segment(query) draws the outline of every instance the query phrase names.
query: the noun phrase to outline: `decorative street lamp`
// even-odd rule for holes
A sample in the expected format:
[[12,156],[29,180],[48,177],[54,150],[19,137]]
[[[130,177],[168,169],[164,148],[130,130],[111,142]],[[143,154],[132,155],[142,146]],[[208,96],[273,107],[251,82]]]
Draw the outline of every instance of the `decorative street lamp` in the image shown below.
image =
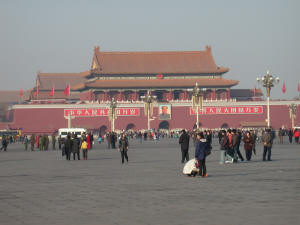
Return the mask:
[[116,112],[117,105],[117,101],[113,98],[112,97],[110,104],[109,112],[108,115],[109,115],[109,119],[111,122],[111,131],[114,132],[115,130],[115,119],[117,119],[117,110]]
[[192,91],[192,107],[195,112],[196,110],[196,120],[197,130],[199,130],[199,108],[202,112],[203,108],[203,95],[206,90],[206,88],[199,89],[201,88],[198,87],[198,83],[196,82],[195,86]]
[[154,102],[157,98],[157,96],[151,95],[149,90],[148,90],[146,95],[145,96],[141,96],[142,100],[143,98],[144,104],[144,112],[146,117],[147,115],[147,128],[149,132],[150,128],[150,121],[154,119],[153,118],[151,119],[149,118],[153,116],[153,106]]
[[293,104],[289,105],[289,109],[290,117],[292,121],[292,127],[293,129],[295,125],[294,124],[294,119],[296,118],[297,110],[297,105],[292,103]]
[[279,83],[279,77],[274,78],[273,76],[269,74],[269,70],[267,70],[267,74],[265,76],[257,78],[257,82],[262,83],[264,88],[265,87],[266,87],[267,95],[267,123],[268,129],[270,126],[270,93],[272,86],[273,88],[275,83]]

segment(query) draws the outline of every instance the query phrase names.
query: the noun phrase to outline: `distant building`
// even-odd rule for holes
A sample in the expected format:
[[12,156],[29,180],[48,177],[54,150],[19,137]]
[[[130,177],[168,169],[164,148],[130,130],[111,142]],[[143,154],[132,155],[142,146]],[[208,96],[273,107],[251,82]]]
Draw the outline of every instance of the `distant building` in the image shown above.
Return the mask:
[[[207,46],[205,51],[142,52],[101,52],[99,47],[95,47],[90,71],[78,73],[44,73],[38,72],[36,81],[39,92],[38,96],[33,94],[36,90],[34,88],[31,96],[31,100],[48,100],[68,99],[70,101],[87,100],[98,101],[108,101],[114,97],[116,100],[133,101],[138,100],[149,90],[158,97],[158,101],[183,100],[191,99],[191,93],[187,90],[193,88],[197,82],[200,88],[205,88],[204,99],[217,100],[215,99],[224,100],[232,98],[245,98],[250,101],[253,97],[253,90],[248,89],[244,90],[234,91],[235,96],[231,94],[231,87],[237,85],[238,81],[223,78],[223,75],[230,70],[224,67],[220,67],[215,64],[211,51],[211,48]],[[71,95],[67,98],[64,94],[64,90],[67,85],[71,85]],[[53,86],[55,90],[54,95],[50,97],[49,93]],[[242,96],[235,95],[239,93],[242,93]],[[261,93],[256,96],[262,96]]]
[[[72,117],[72,126],[86,128],[95,132],[101,132],[110,130],[111,126],[108,116],[110,102],[112,98],[117,99],[117,111],[118,117],[115,123],[116,130],[124,130],[131,129],[136,130],[147,129],[147,119],[144,113],[144,104],[141,98],[149,91],[158,98],[154,106],[151,128],[158,129],[194,129],[196,121],[196,113],[191,106],[192,90],[196,83],[203,89],[204,96],[203,109],[199,114],[199,123],[201,128],[252,127],[266,127],[266,103],[262,100],[263,94],[261,90],[245,89],[233,89],[240,81],[223,78],[230,68],[217,66],[213,58],[211,49],[208,45],[204,51],[118,52],[102,52],[99,47],[95,47],[90,69],[84,72],[72,73],[46,73],[38,72],[34,87],[25,94],[22,98],[18,98],[18,92],[14,93],[14,98],[9,101],[13,104],[5,115],[10,120],[9,127],[13,129],[19,129],[26,133],[54,133],[60,128],[67,126],[67,120]],[[289,117],[288,104],[295,103],[299,105],[299,101],[271,101],[271,125],[277,128],[284,126],[289,128],[291,123]],[[168,107],[168,117],[160,116],[163,106]],[[9,123],[0,123],[0,129]],[[66,87],[70,87],[70,92],[66,93]],[[297,116],[296,124],[300,122]]]

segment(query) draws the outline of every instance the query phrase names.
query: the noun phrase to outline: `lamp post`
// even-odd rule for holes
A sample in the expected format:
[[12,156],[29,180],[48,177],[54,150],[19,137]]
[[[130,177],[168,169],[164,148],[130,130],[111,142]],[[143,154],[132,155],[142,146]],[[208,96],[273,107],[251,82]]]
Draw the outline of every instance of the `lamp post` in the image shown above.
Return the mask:
[[151,95],[149,90],[148,90],[146,95],[145,96],[141,96],[142,100],[143,98],[144,104],[144,112],[146,117],[147,115],[147,128],[149,132],[150,129],[150,121],[154,119],[149,118],[153,116],[153,106],[154,102],[157,98],[157,96]]
[[199,130],[199,107],[202,112],[203,107],[203,95],[206,90],[206,88],[202,88],[201,90],[198,86],[198,83],[196,82],[195,86],[192,91],[192,107],[195,112],[196,109],[196,120],[197,130]]
[[297,105],[295,104],[291,104],[290,106],[289,104],[289,109],[290,117],[292,121],[292,127],[293,129],[295,125],[294,124],[294,119],[296,118],[297,110]]
[[263,84],[263,87],[266,87],[267,97],[267,123],[268,129],[270,126],[270,93],[272,86],[273,88],[275,83],[279,83],[279,77],[276,77],[276,78],[269,74],[269,70],[268,70],[266,75],[262,77],[258,77],[256,81]]
[[112,98],[110,103],[109,114],[108,112],[109,116],[109,120],[111,121],[111,131],[114,132],[115,130],[115,120],[117,117],[116,109],[117,107],[117,101],[113,98]]

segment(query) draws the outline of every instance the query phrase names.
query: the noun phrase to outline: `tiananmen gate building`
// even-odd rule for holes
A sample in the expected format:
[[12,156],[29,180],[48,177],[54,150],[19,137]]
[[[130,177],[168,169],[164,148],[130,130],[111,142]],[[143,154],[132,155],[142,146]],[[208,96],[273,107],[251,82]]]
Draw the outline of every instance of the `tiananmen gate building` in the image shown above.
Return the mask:
[[[109,131],[111,127],[108,115],[110,102],[113,98],[117,100],[117,117],[115,124],[116,130],[141,130],[147,128],[147,119],[144,114],[144,104],[141,98],[148,92],[157,97],[154,107],[154,114],[151,123],[151,129],[194,129],[196,121],[196,113],[191,106],[192,90],[196,83],[203,89],[204,106],[199,117],[200,128],[251,127],[264,127],[266,123],[266,104],[262,99],[263,95],[260,89],[256,91],[252,89],[233,89],[240,82],[225,78],[228,68],[216,65],[213,57],[211,47],[207,46],[204,51],[165,51],[133,52],[102,52],[99,47],[95,47],[90,69],[84,72],[72,73],[46,73],[38,72],[34,88],[21,99],[17,100],[7,113],[7,118],[10,122],[0,123],[0,128],[7,127],[11,129],[21,129],[25,133],[54,133],[59,129],[67,126],[67,116],[72,115],[72,126],[86,128],[95,132],[100,131]],[[283,126],[287,128],[291,126],[288,104],[295,103],[299,106],[299,101],[271,101],[271,124],[275,129]],[[160,117],[161,107],[168,107],[169,117]],[[295,121],[300,125],[299,115]]]

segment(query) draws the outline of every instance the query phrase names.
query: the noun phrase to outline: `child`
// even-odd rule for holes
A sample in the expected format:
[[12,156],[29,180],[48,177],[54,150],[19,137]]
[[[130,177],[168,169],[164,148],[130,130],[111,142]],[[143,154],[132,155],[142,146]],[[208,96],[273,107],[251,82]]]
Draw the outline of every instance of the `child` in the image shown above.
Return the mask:
[[87,160],[88,142],[87,144],[86,139],[84,139],[81,145],[81,148],[83,152],[83,160]]

